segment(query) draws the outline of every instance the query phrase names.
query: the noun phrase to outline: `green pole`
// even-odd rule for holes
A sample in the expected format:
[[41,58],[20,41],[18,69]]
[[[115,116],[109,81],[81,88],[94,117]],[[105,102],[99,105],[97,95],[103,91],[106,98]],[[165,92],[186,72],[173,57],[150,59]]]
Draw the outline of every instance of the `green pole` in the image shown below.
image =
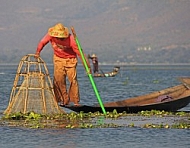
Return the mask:
[[74,37],[80,52],[81,57],[84,64],[85,69],[87,73],[93,88],[99,103],[104,114],[106,114],[106,112],[103,104],[98,91],[95,84],[92,74],[90,73],[90,69],[88,67],[84,54],[79,41],[77,37],[75,32],[74,27],[71,27],[71,31],[72,31]]

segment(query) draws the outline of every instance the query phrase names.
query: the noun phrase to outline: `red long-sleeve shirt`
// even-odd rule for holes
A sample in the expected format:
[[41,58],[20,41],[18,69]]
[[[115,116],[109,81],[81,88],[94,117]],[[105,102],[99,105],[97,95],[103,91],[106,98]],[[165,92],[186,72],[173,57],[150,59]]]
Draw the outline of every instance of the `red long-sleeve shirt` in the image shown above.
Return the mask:
[[77,55],[81,58],[80,54],[80,50],[79,52],[78,47],[75,41],[73,36],[71,35],[68,36],[70,37],[60,40],[62,39],[58,39],[54,37],[52,37],[47,33],[41,40],[38,45],[37,47],[37,51],[36,52],[40,53],[45,45],[50,42],[52,45],[53,50],[55,55],[62,58],[76,58],[77,56]]
[[[52,37],[47,33],[40,41],[37,47],[36,53],[40,53],[43,49],[44,46],[50,42],[51,44],[55,55],[62,58],[77,58],[77,54],[78,55],[82,62],[84,64],[82,60],[82,58],[80,54],[80,52],[73,36],[71,35],[69,35],[69,37],[64,39],[60,39],[53,37]],[[87,60],[86,55],[85,57],[86,61],[89,68],[90,68],[90,64],[88,58]]]

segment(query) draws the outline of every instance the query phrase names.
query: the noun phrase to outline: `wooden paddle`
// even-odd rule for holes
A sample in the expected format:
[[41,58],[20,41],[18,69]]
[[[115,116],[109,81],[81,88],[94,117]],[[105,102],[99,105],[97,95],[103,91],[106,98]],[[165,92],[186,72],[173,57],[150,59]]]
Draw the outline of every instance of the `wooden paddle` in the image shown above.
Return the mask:
[[100,69],[100,70],[104,77],[106,77],[105,73]]
[[179,77],[178,79],[182,84],[183,82],[183,84],[186,88],[190,89],[190,88],[189,84],[190,85],[187,81],[186,83],[185,80],[188,81],[190,81],[190,78],[188,77],[189,78],[185,77],[187,78]]
[[73,26],[72,28],[71,26],[71,30],[75,39],[76,42],[79,50],[80,52],[81,57],[84,64],[85,69],[87,73],[93,88],[99,103],[101,107],[104,114],[106,114],[106,112],[103,104],[98,91],[96,87],[95,82],[94,82],[92,74],[90,73],[90,69],[88,67],[84,54],[79,41],[77,37],[76,33]]

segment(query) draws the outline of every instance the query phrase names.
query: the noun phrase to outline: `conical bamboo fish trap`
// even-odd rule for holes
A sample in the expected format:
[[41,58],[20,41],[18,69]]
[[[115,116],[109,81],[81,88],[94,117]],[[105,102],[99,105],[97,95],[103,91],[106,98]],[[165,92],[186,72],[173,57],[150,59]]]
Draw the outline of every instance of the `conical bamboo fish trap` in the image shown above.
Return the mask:
[[9,104],[7,108],[4,112],[5,114],[16,113],[16,112],[27,113],[32,111],[36,113],[43,114],[54,114],[63,113],[64,111],[58,106],[53,89],[53,87],[49,74],[47,67],[44,61],[39,57],[40,58],[35,58],[34,54],[28,54],[22,58],[18,66],[17,72],[15,78],[10,96]]

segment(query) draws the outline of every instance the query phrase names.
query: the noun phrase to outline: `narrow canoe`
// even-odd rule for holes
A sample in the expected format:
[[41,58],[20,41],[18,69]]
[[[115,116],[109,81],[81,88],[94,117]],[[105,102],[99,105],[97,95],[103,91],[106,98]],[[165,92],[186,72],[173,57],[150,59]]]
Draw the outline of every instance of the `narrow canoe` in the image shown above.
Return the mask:
[[97,77],[112,77],[116,76],[119,72],[120,71],[120,67],[119,66],[115,66],[111,72],[104,73],[102,70],[101,73],[96,73],[92,76]]
[[[136,113],[140,111],[147,110],[157,110],[172,111],[176,111],[186,106],[190,103],[190,86],[189,88],[190,83],[190,79],[184,78],[183,79],[183,84],[182,84],[164,89],[159,91],[153,92],[149,94],[144,95],[131,98],[128,98],[124,100],[113,102],[104,103],[105,110],[108,112],[112,112],[115,109],[119,112]],[[97,105],[90,106],[86,105],[82,105],[80,106],[64,106],[67,108],[76,112],[78,112],[82,111],[86,113],[89,112],[98,112],[96,111],[102,112],[101,106]]]

